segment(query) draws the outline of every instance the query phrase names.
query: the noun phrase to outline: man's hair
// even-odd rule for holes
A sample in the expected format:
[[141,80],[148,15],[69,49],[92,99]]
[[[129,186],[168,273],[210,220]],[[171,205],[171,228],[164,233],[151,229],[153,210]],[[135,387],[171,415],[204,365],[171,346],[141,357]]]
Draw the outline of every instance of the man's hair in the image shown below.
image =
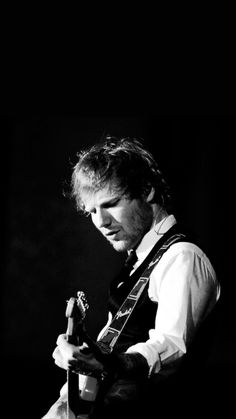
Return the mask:
[[155,189],[155,194],[152,200],[168,210],[171,200],[169,188],[152,154],[144,147],[143,143],[140,139],[127,137],[128,138],[119,138],[110,136],[106,136],[104,141],[93,146],[86,150],[82,150],[78,155],[79,159],[78,163],[74,166],[71,183],[72,191],[71,195],[75,198],[78,209],[84,209],[81,193],[85,188],[92,192],[96,192],[109,184],[112,191],[117,190],[131,199],[140,199],[148,195],[152,187]]

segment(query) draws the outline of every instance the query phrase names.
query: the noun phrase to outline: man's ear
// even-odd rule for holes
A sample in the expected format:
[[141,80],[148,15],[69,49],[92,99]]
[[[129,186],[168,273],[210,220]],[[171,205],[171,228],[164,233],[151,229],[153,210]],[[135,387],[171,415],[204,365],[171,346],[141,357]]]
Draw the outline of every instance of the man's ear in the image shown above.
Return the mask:
[[155,194],[155,190],[152,186],[149,192],[145,198],[146,202],[148,203],[152,203],[153,201],[153,199]]

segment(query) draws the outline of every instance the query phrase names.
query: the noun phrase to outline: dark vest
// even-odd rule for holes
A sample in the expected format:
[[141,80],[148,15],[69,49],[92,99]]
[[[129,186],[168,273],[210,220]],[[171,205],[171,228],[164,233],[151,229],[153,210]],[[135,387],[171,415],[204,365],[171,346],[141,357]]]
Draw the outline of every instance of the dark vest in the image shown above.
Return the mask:
[[[140,342],[145,342],[149,337],[148,331],[155,327],[155,320],[158,304],[150,300],[148,296],[148,284],[142,294],[136,306],[114,348],[119,352],[125,351],[130,346]],[[170,228],[154,246],[146,258],[138,268],[134,272],[130,277],[124,277],[124,270],[112,282],[110,286],[109,299],[109,309],[114,316],[133,287],[145,270],[165,241],[172,235],[180,232],[179,228],[176,224]],[[186,236],[178,241],[189,241]]]

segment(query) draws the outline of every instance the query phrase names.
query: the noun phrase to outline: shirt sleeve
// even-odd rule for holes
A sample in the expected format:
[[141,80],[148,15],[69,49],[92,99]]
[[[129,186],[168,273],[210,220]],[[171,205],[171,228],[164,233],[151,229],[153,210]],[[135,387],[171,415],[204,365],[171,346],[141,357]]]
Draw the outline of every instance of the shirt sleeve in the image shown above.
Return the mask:
[[141,353],[146,358],[150,368],[150,372],[156,373],[162,370],[162,372],[170,370],[174,367],[186,352],[200,324],[211,310],[219,298],[220,288],[213,268],[205,254],[195,245],[188,243],[177,243],[172,245],[163,256],[151,274],[149,286],[149,296],[151,300],[158,303],[158,307],[155,320],[155,328],[149,331],[149,339],[145,342],[139,343],[128,348],[127,353],[137,352]]

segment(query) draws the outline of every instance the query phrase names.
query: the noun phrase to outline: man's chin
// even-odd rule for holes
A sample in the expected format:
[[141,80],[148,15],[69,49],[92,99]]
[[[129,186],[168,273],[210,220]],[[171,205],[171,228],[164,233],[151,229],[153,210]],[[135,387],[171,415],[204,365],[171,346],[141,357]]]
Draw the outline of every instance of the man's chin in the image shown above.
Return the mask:
[[121,240],[117,241],[113,240],[115,241],[109,241],[110,243],[117,252],[124,252],[130,249],[130,245],[128,241],[123,241]]

